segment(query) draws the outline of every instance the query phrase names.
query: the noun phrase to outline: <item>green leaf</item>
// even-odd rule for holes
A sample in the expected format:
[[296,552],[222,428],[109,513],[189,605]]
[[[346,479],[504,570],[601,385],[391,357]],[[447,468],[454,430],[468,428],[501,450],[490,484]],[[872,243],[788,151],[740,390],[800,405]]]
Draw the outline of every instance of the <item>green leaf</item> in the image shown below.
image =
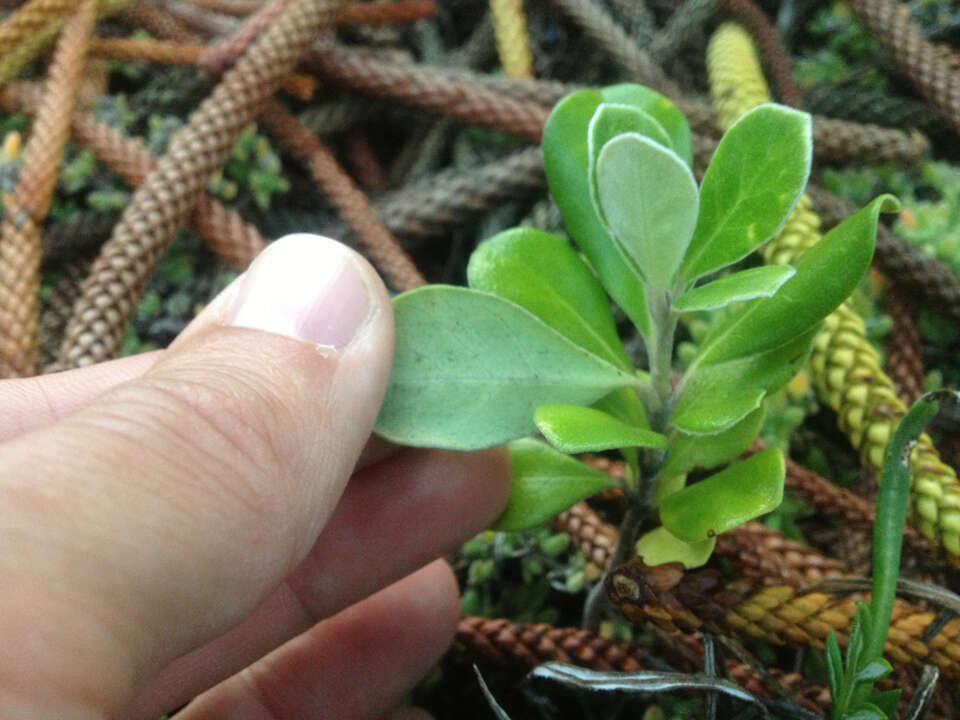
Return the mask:
[[835,699],[840,695],[840,687],[843,677],[843,663],[841,653],[836,639],[836,635],[835,631],[831,629],[825,642],[825,651],[828,673],[829,685],[832,697]]
[[855,682],[875,682],[885,677],[892,672],[892,667],[889,662],[882,658],[878,658],[858,669],[854,676]]
[[666,131],[653,116],[641,109],[628,105],[604,102],[599,105],[592,118],[588,127],[588,153],[591,164],[595,162],[599,153],[607,142],[622,133],[638,133],[673,151],[673,144]]
[[565,240],[539,230],[528,228],[516,228],[501,233],[480,244],[471,256],[467,269],[468,282],[472,288],[498,295],[519,305],[574,342],[613,364],[632,371],[633,367],[622,346],[615,326],[609,300],[589,268]]
[[764,411],[762,405],[727,429],[714,435],[690,435],[677,430],[660,475],[665,477],[683,474],[696,467],[712,468],[740,455],[746,450],[757,436],[763,423]]
[[687,542],[697,542],[719,535],[776,508],[782,500],[785,465],[782,453],[777,448],[768,448],[702,481],[681,490],[665,499],[660,507],[661,522],[670,533]]
[[[647,137],[658,144],[672,150],[672,143],[666,132],[653,117],[644,111],[628,105],[601,103],[592,117],[588,129],[588,178],[592,200],[596,209],[600,208],[597,185],[596,166],[600,152],[609,141],[622,134],[632,133]],[[600,212],[601,220],[605,216]]]
[[571,454],[600,451],[628,447],[640,447],[666,450],[668,442],[665,436],[647,429],[631,426],[600,410],[570,405],[551,404],[538,407],[534,416],[537,427],[552,446],[565,453]]
[[668,288],[689,244],[696,223],[698,200],[697,185],[690,170],[676,153],[639,134],[627,132],[606,143],[597,159],[595,169],[599,204],[610,231],[623,252],[636,263],[648,284],[660,288]]
[[689,167],[693,165],[692,138],[689,125],[683,113],[667,98],[654,90],[638,84],[625,83],[602,88],[600,92],[605,102],[629,105],[643,110],[655,118],[670,136],[672,149],[680,156]]
[[624,372],[569,340],[520,306],[492,294],[457,287],[434,285],[407,292],[394,299],[396,343],[393,370],[375,431],[390,440],[407,445],[466,450],[494,446],[534,431],[533,410],[547,403],[590,404],[618,387],[635,386],[641,381],[634,375]]
[[719,309],[733,303],[764,297],[772,297],[788,279],[796,273],[795,268],[785,265],[774,265],[752,268],[726,276],[686,292],[674,301],[673,309],[679,312]]
[[650,566],[655,566],[673,562],[680,562],[688,569],[696,568],[705,564],[710,557],[716,544],[716,537],[693,543],[686,542],[676,537],[662,526],[644,534],[636,543],[636,553],[643,559],[644,563]]
[[635,427],[649,429],[649,424],[644,407],[633,388],[621,388],[598,400],[591,407],[609,414]]
[[670,421],[679,431],[695,435],[713,435],[729,429],[759,407],[764,397],[790,380],[805,362],[819,326],[815,326],[801,335],[778,347],[755,354],[711,365],[693,367],[690,376],[684,379],[680,397]]
[[904,525],[909,502],[908,497],[911,480],[910,451],[926,425],[937,413],[941,403],[956,406],[960,397],[955,391],[941,390],[924,394],[912,405],[903,417],[886,448],[879,483],[874,527],[873,576],[871,607],[875,623],[868,647],[870,658],[882,656],[889,628],[898,583]]
[[587,146],[588,126],[596,109],[604,99],[602,93],[591,90],[582,90],[567,96],[555,107],[546,124],[543,137],[544,166],[551,193],[562,215],[567,230],[596,272],[603,286],[612,298],[628,315],[643,334],[650,335],[650,322],[642,281],[637,272],[628,265],[611,239],[596,212],[592,201],[588,176],[589,159]]
[[777,105],[767,104],[753,109],[741,116],[724,135],[708,167],[700,189],[700,210],[695,233],[683,262],[683,276],[690,280],[740,260],[770,238],[785,222],[805,187],[810,170],[812,151],[811,120],[808,114]]
[[754,301],[741,312],[733,313],[715,326],[705,341],[700,356],[694,360],[694,364],[711,364],[768,350],[796,337],[817,324],[848,297],[868,269],[873,253],[875,235],[879,212],[893,212],[900,206],[893,196],[883,195],[871,202],[868,206],[833,229],[795,262],[796,274],[785,283],[773,297]]
[[580,500],[601,490],[615,485],[613,478],[605,473],[595,470],[539,441],[527,438],[508,443],[512,470],[512,484],[506,510],[492,526],[494,530],[513,531],[525,530],[540,525]]
[[874,692],[870,697],[870,703],[877,707],[888,718],[894,717],[898,706],[901,693],[901,689],[890,689],[882,691]]
[[849,638],[846,649],[846,664],[848,674],[855,671],[859,666],[860,657],[864,650],[865,642],[865,636],[869,631],[869,611],[864,604],[858,602],[856,606],[856,612],[851,627]]
[[887,715],[878,707],[872,703],[866,702],[851,711],[843,712],[843,720],[887,720]]

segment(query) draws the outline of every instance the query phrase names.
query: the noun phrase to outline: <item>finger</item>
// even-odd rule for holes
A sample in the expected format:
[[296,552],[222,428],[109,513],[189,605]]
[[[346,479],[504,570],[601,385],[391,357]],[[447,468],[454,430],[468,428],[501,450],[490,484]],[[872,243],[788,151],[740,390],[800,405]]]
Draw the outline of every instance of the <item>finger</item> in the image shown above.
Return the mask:
[[388,296],[372,268],[359,256],[335,242],[315,236],[295,236],[278,241],[262,253],[235,287],[226,325],[215,325],[174,344],[144,376],[108,391],[94,403],[50,427],[19,437],[0,447],[0,575],[5,592],[0,597],[0,685],[25,702],[48,683],[45,702],[75,703],[77,716],[91,708],[111,716],[166,662],[220,635],[250,613],[305,556],[330,515],[373,426],[389,374],[392,357],[392,316]]
[[422,708],[416,707],[403,707],[392,710],[382,717],[381,720],[432,720],[432,715]]
[[374,720],[390,709],[426,674],[447,648],[455,632],[459,611],[456,581],[447,563],[440,560],[310,629],[248,669],[202,695],[177,717],[182,720],[215,720],[219,718],[243,718],[247,720],[277,720],[281,718],[326,717]]
[[0,406],[4,409],[0,419],[0,442],[52,423],[87,405],[95,398],[107,390],[131,379],[143,375],[156,361],[161,353],[156,351],[101,363],[88,367],[48,375],[17,379],[11,379],[0,382]]
[[432,559],[447,554],[488,525],[501,513],[509,490],[509,459],[503,448],[475,453],[416,450],[405,450],[386,461],[353,476],[333,516],[309,554],[285,584],[231,632],[168,666],[122,716],[135,720],[152,720],[247,666],[315,623],[419,568]]

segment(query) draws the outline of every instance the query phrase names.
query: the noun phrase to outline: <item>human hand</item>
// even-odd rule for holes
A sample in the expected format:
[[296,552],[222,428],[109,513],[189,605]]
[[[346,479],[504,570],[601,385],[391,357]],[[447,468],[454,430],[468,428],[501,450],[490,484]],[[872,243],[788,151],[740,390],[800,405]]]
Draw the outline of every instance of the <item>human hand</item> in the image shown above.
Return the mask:
[[502,450],[468,454],[394,448],[370,436],[392,365],[393,321],[388,296],[372,268],[355,253],[328,239],[301,234],[278,241],[203,311],[168,350],[49,376],[0,382],[0,718],[37,720],[153,719],[199,695],[177,719],[377,718],[387,713],[441,655],[453,635],[458,615],[457,584],[440,557],[491,522],[506,503],[509,464]]

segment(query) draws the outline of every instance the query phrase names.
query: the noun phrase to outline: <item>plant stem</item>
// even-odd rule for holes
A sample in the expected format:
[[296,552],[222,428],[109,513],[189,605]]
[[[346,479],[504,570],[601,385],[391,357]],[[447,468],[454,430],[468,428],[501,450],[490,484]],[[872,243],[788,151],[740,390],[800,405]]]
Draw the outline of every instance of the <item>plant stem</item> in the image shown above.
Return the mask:
[[650,374],[652,385],[657,397],[658,407],[651,412],[654,416],[650,418],[651,428],[659,432],[664,431],[671,409],[671,395],[670,376],[672,368],[672,358],[678,315],[672,311],[669,294],[665,291],[656,291],[648,294],[648,302],[655,329],[655,334],[649,354]]
[[[628,508],[621,523],[617,541],[608,566],[599,582],[592,588],[585,603],[582,625],[585,629],[596,630],[599,626],[609,602],[606,595],[605,586],[607,577],[612,570],[628,561],[632,555],[639,531],[640,521],[642,515],[634,503]],[[639,497],[644,493],[637,493]]]

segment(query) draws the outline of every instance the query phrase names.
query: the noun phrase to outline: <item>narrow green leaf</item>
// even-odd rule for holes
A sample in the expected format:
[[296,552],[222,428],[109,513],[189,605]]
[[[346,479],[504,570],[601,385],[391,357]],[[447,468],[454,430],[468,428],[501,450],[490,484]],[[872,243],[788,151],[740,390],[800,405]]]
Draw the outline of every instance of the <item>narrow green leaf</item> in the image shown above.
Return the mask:
[[635,386],[641,381],[634,375],[623,371],[577,345],[516,304],[492,294],[457,287],[434,285],[407,292],[394,299],[396,342],[393,370],[375,431],[400,444],[465,450],[489,447],[533,432],[535,408],[548,403],[590,404],[619,387]]
[[865,644],[865,634],[867,631],[864,621],[865,604],[858,602],[856,612],[851,627],[849,638],[846,649],[846,658],[847,673],[852,675],[859,666],[860,657],[864,650]]
[[537,440],[525,438],[509,443],[512,474],[512,485],[506,509],[491,529],[513,531],[525,530],[540,525],[580,500],[615,484],[613,478],[607,474],[593,469]]
[[858,669],[854,676],[855,682],[875,682],[885,677],[892,672],[892,667],[889,662],[882,658],[878,658]]
[[534,416],[537,427],[552,446],[565,453],[572,454],[601,451],[629,447],[640,447],[666,450],[668,443],[666,436],[647,429],[631,426],[600,410],[570,405],[551,404],[538,407]]
[[832,697],[836,699],[840,694],[844,668],[841,653],[836,638],[836,633],[832,628],[827,637],[825,644],[825,652],[827,664],[829,684]]
[[773,265],[752,268],[726,276],[686,292],[674,301],[673,309],[679,312],[686,312],[702,310],[715,310],[737,302],[741,302],[762,297],[772,297],[788,279],[796,273],[794,268],[784,265]]
[[871,658],[882,656],[889,628],[899,574],[903,534],[907,511],[911,475],[909,453],[926,424],[936,415],[941,402],[956,406],[960,395],[953,391],[942,390],[925,394],[914,403],[901,420],[886,449],[879,483],[874,530],[872,608],[874,620],[873,634],[869,640],[868,650]]
[[783,225],[805,187],[810,170],[812,151],[810,115],[783,106],[767,104],[753,109],[741,116],[724,135],[705,174],[700,191],[700,212],[694,236],[683,262],[683,276],[690,280],[740,260],[770,238]]
[[713,435],[689,435],[677,429],[664,465],[660,472],[661,476],[681,475],[697,467],[712,468],[739,456],[747,449],[757,436],[763,423],[764,411],[762,405],[748,414],[726,430]]
[[670,421],[679,431],[695,435],[713,435],[729,429],[759,407],[764,397],[790,380],[805,362],[819,327],[814,326],[801,335],[778,347],[758,353],[712,365],[694,366],[689,377],[684,379],[682,392]]
[[685,116],[670,100],[661,94],[647,87],[632,83],[625,83],[606,87],[600,91],[604,101],[632,106],[641,109],[653,116],[666,131],[671,139],[672,148],[684,161],[691,168],[693,163],[691,130]]
[[782,500],[785,466],[782,453],[777,448],[768,448],[702,481],[681,490],[665,499],[659,508],[662,525],[679,539],[692,543],[714,537],[776,508]]
[[690,170],[676,153],[639,134],[630,133],[620,135],[605,144],[597,159],[595,168],[598,198],[603,217],[621,250],[636,263],[649,286],[668,289],[689,243],[696,223],[698,202],[697,185]]
[[516,228],[501,233],[481,243],[471,256],[467,269],[468,282],[472,288],[496,294],[519,305],[574,342],[615,365],[632,371],[633,367],[619,339],[611,310],[610,302],[603,289],[589,268],[565,240],[545,232],[530,228]]
[[644,534],[636,544],[636,552],[643,559],[644,563],[650,566],[655,566],[673,562],[680,562],[688,569],[700,567],[705,564],[710,557],[716,544],[716,538],[710,538],[698,542],[688,543],[676,537],[662,526]]
[[642,280],[637,272],[628,265],[608,234],[594,208],[588,176],[589,159],[587,146],[588,128],[592,116],[604,98],[600,91],[582,90],[567,96],[555,107],[546,124],[543,137],[544,166],[551,193],[562,215],[567,230],[596,272],[603,286],[612,298],[628,315],[643,334],[650,335],[650,322]]
[[872,257],[877,223],[880,212],[892,212],[900,206],[893,196],[883,195],[871,202],[868,206],[833,229],[795,262],[796,274],[785,283],[773,297],[754,301],[741,312],[733,313],[715,326],[705,341],[702,352],[694,364],[710,364],[767,350],[798,336],[818,323],[843,302],[850,294],[868,269]]

